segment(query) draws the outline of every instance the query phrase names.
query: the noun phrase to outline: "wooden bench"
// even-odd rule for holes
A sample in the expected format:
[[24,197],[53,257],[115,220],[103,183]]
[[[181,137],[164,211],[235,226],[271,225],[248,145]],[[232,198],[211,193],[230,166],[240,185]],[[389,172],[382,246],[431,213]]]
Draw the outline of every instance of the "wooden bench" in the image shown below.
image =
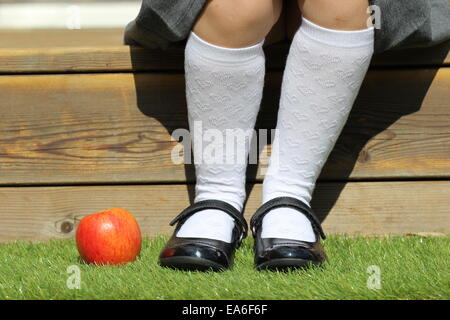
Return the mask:
[[[173,230],[168,225],[169,220],[193,200],[194,166],[172,164],[170,154],[176,143],[170,139],[174,129],[187,127],[186,105],[184,93],[183,50],[153,51],[121,45],[122,30],[90,30],[62,31],[0,31],[0,241],[21,240],[43,240],[51,238],[73,236],[76,224],[83,215],[111,207],[125,207],[136,216],[145,235],[168,234]],[[381,234],[404,234],[426,232],[450,234],[450,71],[449,42],[434,48],[387,53],[375,58],[347,124],[321,175],[314,197],[313,206],[324,222],[326,232],[372,235]],[[268,66],[265,93],[257,128],[274,128],[281,76],[289,44],[286,38],[287,24],[282,20],[269,38],[266,47]],[[261,202],[261,177],[255,165],[250,165],[248,175],[250,193],[245,212],[247,219]]]

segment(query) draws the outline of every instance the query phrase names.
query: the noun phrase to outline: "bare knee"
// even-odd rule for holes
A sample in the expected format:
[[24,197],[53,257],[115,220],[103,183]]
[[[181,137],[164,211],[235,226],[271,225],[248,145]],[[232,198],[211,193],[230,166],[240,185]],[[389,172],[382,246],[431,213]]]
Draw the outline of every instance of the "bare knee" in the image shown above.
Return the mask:
[[341,30],[355,30],[366,29],[368,26],[369,15],[368,10],[369,4],[368,0],[298,0],[298,4],[303,16],[307,19],[317,24],[326,28]]
[[266,36],[278,19],[281,13],[282,7],[282,0],[208,0],[207,4],[197,20],[193,30],[199,37],[210,43],[226,47],[236,48],[248,46],[258,43]]

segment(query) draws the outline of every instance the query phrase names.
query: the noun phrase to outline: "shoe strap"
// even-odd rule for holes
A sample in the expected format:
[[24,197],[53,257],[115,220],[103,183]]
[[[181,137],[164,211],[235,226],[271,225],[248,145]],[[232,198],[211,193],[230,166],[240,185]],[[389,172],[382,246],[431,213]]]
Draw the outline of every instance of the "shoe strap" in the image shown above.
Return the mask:
[[257,230],[260,226],[262,222],[264,216],[270,211],[275,208],[282,207],[289,207],[295,209],[299,211],[307,217],[316,233],[318,233],[322,239],[326,238],[325,234],[318,219],[316,215],[310,207],[302,201],[298,199],[291,197],[277,197],[263,204],[254,214],[251,219],[250,224],[252,231],[254,237]]
[[241,212],[231,205],[221,200],[212,199],[210,200],[205,200],[197,202],[191,205],[185,209],[176,217],[170,222],[171,227],[178,222],[184,220],[192,215],[197,212],[207,209],[217,209],[222,211],[226,213],[232,217],[240,228],[241,229],[240,242],[247,237],[248,231],[248,226],[246,221]]

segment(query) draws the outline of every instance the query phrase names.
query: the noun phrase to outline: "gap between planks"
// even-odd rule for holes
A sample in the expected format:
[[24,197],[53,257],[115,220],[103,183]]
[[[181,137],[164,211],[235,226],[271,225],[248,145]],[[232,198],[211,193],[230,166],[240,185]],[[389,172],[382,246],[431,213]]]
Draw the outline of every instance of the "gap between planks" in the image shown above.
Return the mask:
[[[144,235],[151,237],[163,234],[168,235],[174,229],[168,225],[169,221],[188,205],[194,186],[182,185],[153,185],[151,186],[104,186],[68,187],[0,188],[0,241],[25,240],[45,240],[53,238],[68,238],[73,237],[77,222],[85,215],[112,207],[122,207],[133,213],[139,222]],[[376,235],[401,235],[415,233],[450,233],[450,222],[448,211],[450,204],[450,180],[443,181],[335,183],[319,183],[314,194],[312,207],[324,222],[325,231],[329,234]],[[260,204],[262,184],[255,184],[251,190],[245,212],[247,220]]]

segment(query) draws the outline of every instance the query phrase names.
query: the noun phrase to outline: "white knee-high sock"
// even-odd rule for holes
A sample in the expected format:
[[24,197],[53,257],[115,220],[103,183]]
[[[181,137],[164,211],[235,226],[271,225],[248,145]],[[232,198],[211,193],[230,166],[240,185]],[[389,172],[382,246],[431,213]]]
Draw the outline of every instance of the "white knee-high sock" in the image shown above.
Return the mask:
[[[290,196],[301,200],[309,204],[318,177],[347,119],[369,65],[373,52],[373,28],[355,31],[340,31],[323,28],[303,18],[302,23],[293,40],[288,57],[283,79],[279,113],[277,123],[278,130],[273,147],[273,155],[263,185],[263,203],[280,196]],[[308,241],[316,241],[310,222],[305,216],[292,208],[276,208],[267,214],[263,220],[262,238],[281,238]]]
[[[193,142],[196,173],[195,202],[212,199],[223,200],[241,211],[245,197],[245,172],[250,142],[262,96],[265,71],[265,59],[262,46],[264,41],[252,46],[243,48],[226,48],[211,44],[191,33],[185,49],[185,68],[188,115],[190,131],[194,136]],[[177,233],[177,237],[186,237],[207,238],[230,242],[235,220],[221,210],[207,209],[194,214],[185,222]],[[227,133],[235,133],[240,137],[233,140],[236,144],[227,139]],[[200,126],[203,134],[199,137],[194,131],[200,132]]]

